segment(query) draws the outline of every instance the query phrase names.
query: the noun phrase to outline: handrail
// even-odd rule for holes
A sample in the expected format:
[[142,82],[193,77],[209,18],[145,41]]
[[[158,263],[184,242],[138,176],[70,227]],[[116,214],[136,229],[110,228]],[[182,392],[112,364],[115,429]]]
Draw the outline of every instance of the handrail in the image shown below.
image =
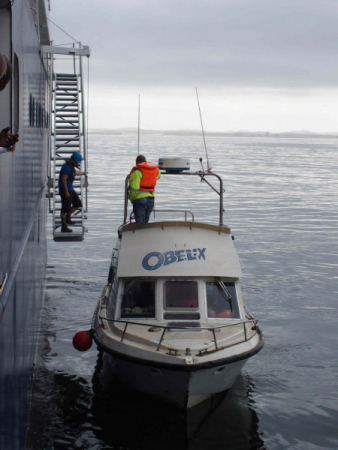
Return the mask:
[[[200,176],[201,180],[206,182],[220,197],[219,214],[219,225],[223,227],[223,195],[224,191],[222,178],[218,175],[210,171],[206,172],[202,171],[194,172],[169,172],[161,171],[161,175],[189,176]],[[125,180],[125,185],[124,208],[124,224],[128,223],[127,222],[128,212],[128,196],[129,174]],[[212,176],[216,177],[219,181],[220,185],[219,192],[204,178],[207,176]]]
[[[200,350],[197,356],[201,356],[208,353],[218,351],[230,347],[235,344],[231,344],[227,346],[219,347],[216,336],[216,332],[223,328],[235,326],[243,325],[244,341],[236,342],[236,344],[243,342],[247,342],[249,340],[247,336],[246,328],[246,324],[250,323],[255,325],[255,330],[257,325],[258,320],[253,318],[249,320],[241,320],[235,323],[221,325],[217,325],[212,327],[185,327],[169,326],[158,324],[153,324],[127,321],[118,319],[112,319],[104,317],[98,315],[99,319],[108,321],[109,322],[125,324],[122,335],[121,342],[123,342],[124,337],[126,333],[128,325],[133,325],[162,329],[163,331],[160,338],[156,351],[159,351],[164,338],[165,333],[169,330],[192,331],[190,332],[201,331],[209,331],[212,333],[215,346],[215,350],[208,351],[206,350]],[[256,335],[254,334],[252,337]]]
[[[155,218],[155,214],[159,212],[161,212],[159,213],[166,212],[182,213],[183,211],[185,218],[185,222],[187,222],[187,215],[190,214],[191,216],[192,222],[194,222],[195,221],[194,214],[189,210],[168,209],[156,209],[154,206],[153,212]],[[130,217],[130,223],[132,218],[133,212],[131,212]]]
[[192,222],[196,221],[195,220],[193,212],[189,210],[170,209],[158,209],[154,208],[153,213],[154,211],[154,215],[159,212],[161,213],[163,212],[167,213],[168,212],[175,212],[179,213],[183,212],[185,216],[185,221],[187,221],[187,215],[190,214],[191,216]]

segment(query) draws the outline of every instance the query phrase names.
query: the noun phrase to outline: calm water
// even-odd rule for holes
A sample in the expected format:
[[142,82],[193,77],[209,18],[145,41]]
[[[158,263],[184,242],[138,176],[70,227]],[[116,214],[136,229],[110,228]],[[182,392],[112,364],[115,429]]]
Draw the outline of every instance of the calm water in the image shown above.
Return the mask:
[[[77,331],[89,328],[95,306],[106,279],[112,249],[117,237],[116,228],[122,223],[124,178],[132,166],[137,152],[137,137],[113,135],[90,135],[90,199],[87,226],[89,230],[82,243],[54,243],[50,228],[49,241],[47,295],[43,318],[41,356],[36,375],[28,447],[36,450],[91,449],[147,450],[158,449],[221,450],[285,449],[312,450],[338,448],[337,356],[338,234],[338,143],[334,140],[307,139],[211,138],[207,140],[210,165],[222,176],[225,186],[225,223],[234,231],[236,248],[245,267],[242,285],[245,303],[259,320],[266,339],[264,350],[249,361],[233,388],[226,395],[193,409],[187,416],[167,406],[125,390],[107,374],[104,360],[95,347],[82,355],[72,348],[72,337]],[[164,178],[157,187],[157,208],[187,207],[195,213],[195,220],[217,221],[217,196],[205,185],[184,182],[170,191]],[[154,136],[141,138],[141,152],[155,162],[158,157],[189,156],[193,171],[200,169],[198,157],[205,158],[202,139],[194,137]],[[196,195],[195,187],[203,189]]]

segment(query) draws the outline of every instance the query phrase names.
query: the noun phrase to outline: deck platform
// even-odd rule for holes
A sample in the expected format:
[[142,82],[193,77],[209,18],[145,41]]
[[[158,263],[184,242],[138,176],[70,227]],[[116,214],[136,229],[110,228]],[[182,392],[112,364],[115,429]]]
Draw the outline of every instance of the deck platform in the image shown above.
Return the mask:
[[61,232],[61,228],[59,228],[55,229],[53,235],[54,241],[60,242],[61,241],[82,241],[84,238],[85,228],[83,227],[76,227],[75,229],[74,227],[72,232]]

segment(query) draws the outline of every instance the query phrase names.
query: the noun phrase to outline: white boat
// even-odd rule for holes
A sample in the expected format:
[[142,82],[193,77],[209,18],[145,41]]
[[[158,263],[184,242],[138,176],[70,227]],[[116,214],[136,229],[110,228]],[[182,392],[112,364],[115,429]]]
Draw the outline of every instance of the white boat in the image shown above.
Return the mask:
[[144,224],[128,223],[127,200],[125,195],[124,224],[119,228],[117,244],[113,252],[108,280],[97,305],[92,324],[92,335],[99,348],[110,356],[112,366],[118,377],[135,390],[151,395],[182,408],[189,408],[209,398],[215,394],[229,389],[247,360],[262,349],[264,340],[256,320],[244,305],[239,281],[242,275],[241,264],[234,246],[230,229],[223,224],[223,186],[221,178],[213,172],[192,172],[168,173],[173,176],[197,176],[212,186],[206,178],[213,177],[220,182],[219,224],[198,223],[185,212],[184,220],[158,221]]

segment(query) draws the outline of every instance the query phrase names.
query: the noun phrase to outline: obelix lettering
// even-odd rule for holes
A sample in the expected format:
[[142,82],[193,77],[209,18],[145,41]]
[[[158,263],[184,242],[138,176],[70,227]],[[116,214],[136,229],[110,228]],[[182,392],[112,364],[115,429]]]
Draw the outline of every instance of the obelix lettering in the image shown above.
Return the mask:
[[162,266],[166,266],[173,263],[185,261],[202,260],[200,259],[206,260],[205,254],[206,248],[201,249],[197,248],[195,249],[185,249],[173,251],[168,251],[163,253],[157,252],[151,252],[146,255],[142,261],[142,265],[145,270],[151,271],[156,270]]

